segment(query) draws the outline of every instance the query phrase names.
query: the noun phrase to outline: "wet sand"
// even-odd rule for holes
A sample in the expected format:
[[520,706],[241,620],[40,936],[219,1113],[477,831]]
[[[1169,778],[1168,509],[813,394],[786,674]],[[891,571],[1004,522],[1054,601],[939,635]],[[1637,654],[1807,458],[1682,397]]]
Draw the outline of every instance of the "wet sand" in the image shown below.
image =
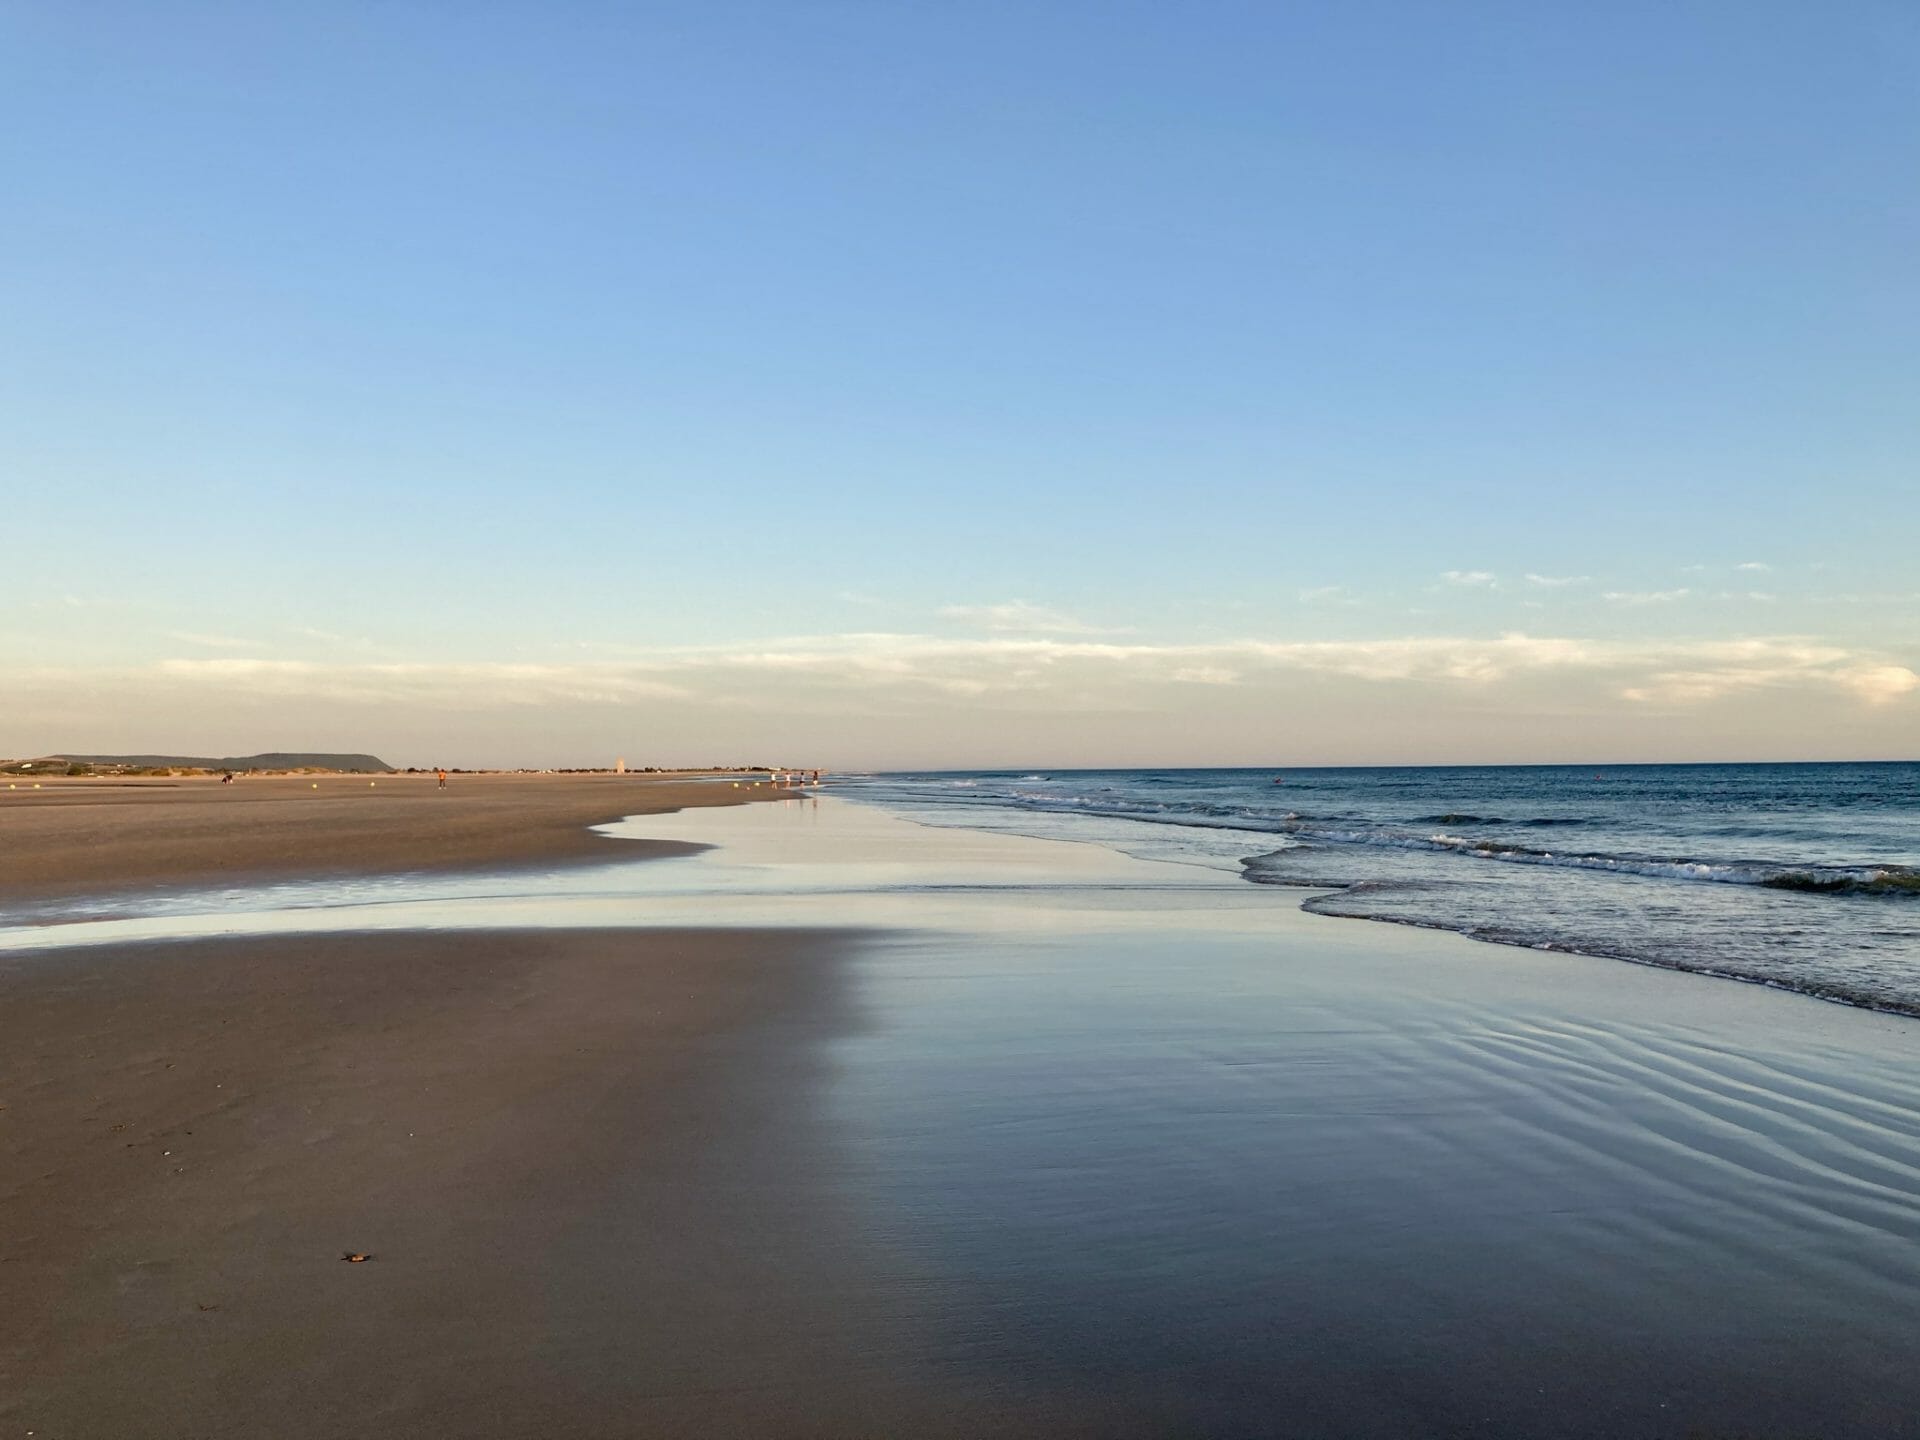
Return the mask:
[[[430,775],[262,777],[221,785],[217,779],[51,781],[0,789],[0,905],[167,885],[232,885],[290,877],[442,871],[514,864],[607,859],[609,842],[587,828],[633,815],[770,798],[773,786],[682,776],[454,775],[442,791]],[[656,843],[651,853],[688,853],[685,845]]]
[[[0,1291],[0,1415],[7,1433],[60,1437],[792,1433],[855,1434],[881,1385],[862,1375],[885,1311],[829,1201],[812,1099],[822,1062],[817,1041],[849,1022],[835,959],[851,942],[832,934],[654,932],[323,937],[82,950],[6,975],[0,1015]],[[886,1413],[904,1420],[918,1408],[896,1395]]]
[[718,844],[678,862],[605,868],[587,889],[419,899],[238,917],[254,935],[128,944],[138,934],[183,934],[192,917],[79,923],[0,943],[0,1287],[26,1301],[0,1318],[0,1420],[40,1435],[1157,1435],[1859,1437],[1914,1434],[1920,1293],[1920,1024],[1701,977],[1301,915],[1293,895],[1080,846],[916,827],[840,801],[654,815],[618,828],[655,841]]

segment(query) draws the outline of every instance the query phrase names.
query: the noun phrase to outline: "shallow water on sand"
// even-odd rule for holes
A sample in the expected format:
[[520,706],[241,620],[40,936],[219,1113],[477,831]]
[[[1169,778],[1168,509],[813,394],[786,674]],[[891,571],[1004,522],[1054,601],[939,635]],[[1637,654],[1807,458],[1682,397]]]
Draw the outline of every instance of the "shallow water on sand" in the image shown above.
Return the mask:
[[1532,966],[1473,972],[1474,957],[1371,953],[1362,945],[1287,954],[1249,937],[1168,934],[893,947],[862,985],[875,1025],[844,1047],[834,1109],[859,1144],[854,1175],[874,1222],[933,1287],[950,1355],[984,1376],[1016,1377],[1035,1396],[1098,1397],[1151,1433],[1624,1435],[1901,1433],[1920,1395],[1906,1358],[1920,1322],[1920,1119],[1908,1029],[1841,1024],[1782,1040],[1764,994],[1737,991],[1730,1015],[1709,983],[1659,975],[1614,994],[1592,974],[1562,985]]
[[820,1107],[832,1153],[822,1158],[879,1284],[915,1314],[874,1365],[995,1398],[1028,1429],[1066,1434],[1907,1435],[1920,1404],[1911,1351],[1920,1320],[1920,1023],[1694,976],[1301,915],[1284,892],[1082,846],[929,829],[832,801],[648,817],[617,827],[633,834],[719,842],[709,854],[569,874],[391,889],[378,904],[326,887],[279,893],[272,907],[195,914],[187,896],[165,913],[0,933],[0,964],[58,964],[60,942],[188,934],[552,924],[836,925],[875,933],[847,962],[858,1023],[833,1042]]

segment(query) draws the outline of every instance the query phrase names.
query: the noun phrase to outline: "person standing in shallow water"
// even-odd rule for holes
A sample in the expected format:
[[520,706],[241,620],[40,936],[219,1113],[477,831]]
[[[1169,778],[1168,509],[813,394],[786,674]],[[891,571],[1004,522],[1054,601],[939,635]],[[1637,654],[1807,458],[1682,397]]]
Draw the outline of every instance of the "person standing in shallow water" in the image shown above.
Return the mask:
[[437,771],[438,788],[443,789],[447,788],[448,773],[444,768]]

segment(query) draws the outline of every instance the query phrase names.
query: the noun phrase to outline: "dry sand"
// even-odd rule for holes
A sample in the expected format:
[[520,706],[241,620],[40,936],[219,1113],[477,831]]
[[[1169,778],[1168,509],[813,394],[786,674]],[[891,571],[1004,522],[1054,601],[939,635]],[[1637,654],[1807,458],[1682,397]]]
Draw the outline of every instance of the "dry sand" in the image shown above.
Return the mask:
[[[216,779],[184,778],[171,781],[50,781],[38,789],[0,787],[0,904],[173,884],[236,884],[262,880],[615,858],[614,843],[587,828],[626,816],[776,797],[772,785],[688,776],[454,775],[442,791],[431,776],[307,776],[241,779],[229,787]],[[619,856],[683,853],[694,847],[656,842],[624,842]]]

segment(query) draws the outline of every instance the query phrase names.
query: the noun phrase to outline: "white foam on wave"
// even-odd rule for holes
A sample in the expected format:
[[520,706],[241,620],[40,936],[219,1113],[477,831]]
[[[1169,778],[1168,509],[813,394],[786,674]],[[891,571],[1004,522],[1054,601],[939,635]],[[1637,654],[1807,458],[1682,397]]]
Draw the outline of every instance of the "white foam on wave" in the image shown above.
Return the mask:
[[1783,864],[1755,861],[1704,861],[1689,859],[1545,851],[1436,832],[1425,836],[1387,830],[1358,830],[1302,825],[1292,831],[1302,841],[1450,853],[1480,860],[1595,871],[1681,881],[1760,886],[1834,894],[1905,894],[1920,891],[1920,875],[1904,866],[1824,866]]

